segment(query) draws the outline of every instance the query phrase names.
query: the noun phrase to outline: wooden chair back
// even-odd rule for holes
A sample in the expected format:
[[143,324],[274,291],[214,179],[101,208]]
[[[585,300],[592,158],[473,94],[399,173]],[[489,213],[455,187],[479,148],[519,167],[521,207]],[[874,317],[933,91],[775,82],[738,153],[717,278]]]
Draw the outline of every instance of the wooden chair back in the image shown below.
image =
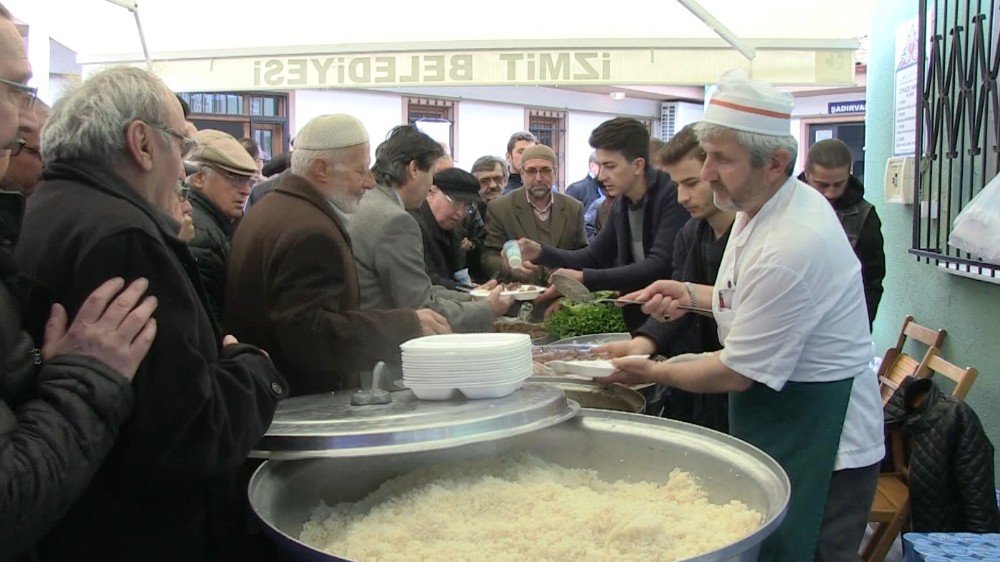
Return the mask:
[[954,397],[964,400],[978,376],[978,371],[975,367],[962,368],[944,359],[940,355],[940,349],[932,347],[923,363],[929,375],[939,374],[953,381],[955,386],[951,393]]

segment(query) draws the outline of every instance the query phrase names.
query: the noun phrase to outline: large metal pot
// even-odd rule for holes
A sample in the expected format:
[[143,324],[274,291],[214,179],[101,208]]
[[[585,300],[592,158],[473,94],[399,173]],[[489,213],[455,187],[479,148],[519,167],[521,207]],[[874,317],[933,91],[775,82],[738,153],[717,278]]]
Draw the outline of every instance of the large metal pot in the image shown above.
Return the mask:
[[756,560],[761,541],[775,530],[784,517],[790,494],[790,480],[775,460],[748,444],[715,431],[671,420],[627,413],[584,409],[576,418],[545,429],[512,437],[447,449],[404,454],[349,458],[323,458],[288,461],[267,461],[256,471],[249,485],[250,506],[282,550],[292,560],[339,560],[297,541],[303,524],[320,500],[329,503],[360,500],[386,480],[423,465],[453,461],[509,451],[527,451],[562,466],[596,469],[605,480],[652,481],[664,482],[675,467],[698,475],[712,502],[723,503],[736,498],[765,515],[761,529],[744,539],[693,560]]

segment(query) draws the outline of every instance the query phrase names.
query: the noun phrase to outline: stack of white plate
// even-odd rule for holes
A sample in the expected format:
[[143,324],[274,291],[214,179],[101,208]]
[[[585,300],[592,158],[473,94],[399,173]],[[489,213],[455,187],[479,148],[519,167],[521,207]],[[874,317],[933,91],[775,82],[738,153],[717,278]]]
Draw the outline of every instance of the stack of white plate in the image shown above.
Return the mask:
[[428,336],[410,340],[401,345],[402,357],[403,383],[420,399],[435,400],[448,400],[457,390],[468,398],[496,398],[508,395],[517,390],[532,373],[531,339],[525,334],[501,333],[484,333],[480,334],[455,334]]

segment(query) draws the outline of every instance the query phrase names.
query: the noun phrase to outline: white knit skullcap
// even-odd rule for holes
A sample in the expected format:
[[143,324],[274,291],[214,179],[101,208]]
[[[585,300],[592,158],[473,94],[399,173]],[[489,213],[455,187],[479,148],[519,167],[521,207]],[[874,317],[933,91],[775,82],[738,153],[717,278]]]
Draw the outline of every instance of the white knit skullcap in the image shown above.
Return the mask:
[[304,126],[294,140],[294,149],[302,149],[325,150],[354,146],[369,142],[369,135],[363,124],[359,120],[352,116],[344,114],[329,114],[315,117]]
[[717,91],[712,95],[704,114],[702,121],[719,125],[738,130],[777,136],[790,136],[790,121],[794,100],[790,94],[778,91],[770,84],[750,79],[743,69],[729,70],[721,77]]

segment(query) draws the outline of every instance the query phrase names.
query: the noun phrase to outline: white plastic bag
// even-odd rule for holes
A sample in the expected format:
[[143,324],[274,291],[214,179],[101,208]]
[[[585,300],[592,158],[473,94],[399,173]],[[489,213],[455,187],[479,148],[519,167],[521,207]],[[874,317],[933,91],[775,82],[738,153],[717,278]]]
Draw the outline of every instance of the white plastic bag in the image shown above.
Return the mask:
[[969,201],[953,222],[953,228],[948,240],[949,245],[965,251],[990,263],[1000,263],[1000,174],[991,180],[973,199]]

